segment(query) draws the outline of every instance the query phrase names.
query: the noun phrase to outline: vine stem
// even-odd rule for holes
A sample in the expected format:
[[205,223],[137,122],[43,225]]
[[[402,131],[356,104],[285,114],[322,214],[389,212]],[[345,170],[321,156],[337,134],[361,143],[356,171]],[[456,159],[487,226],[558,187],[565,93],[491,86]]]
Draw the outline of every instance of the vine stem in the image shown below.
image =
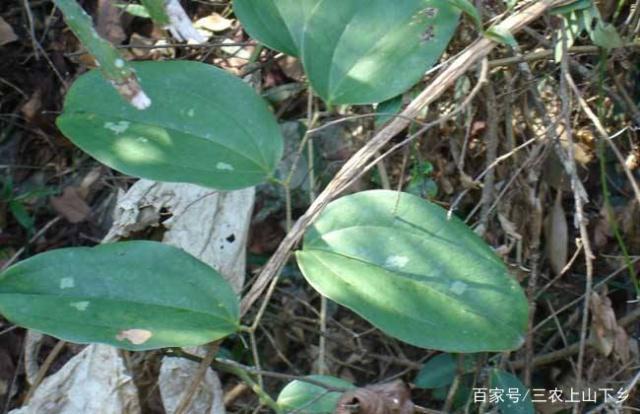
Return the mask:
[[[407,107],[402,113],[387,124],[353,156],[349,159],[333,179],[294,225],[265,266],[253,285],[241,302],[241,315],[245,315],[280,271],[288,259],[291,251],[299,241],[307,228],[325,208],[329,202],[343,191],[344,184],[349,182],[367,166],[367,162],[393,138],[410,124],[410,120],[418,116],[421,110],[436,100],[468,70],[487,56],[497,44],[493,41],[484,37],[477,40],[460,53],[450,64],[439,72],[431,82]],[[544,0],[533,2],[498,25],[499,29],[514,33],[519,31],[553,7],[563,3],[563,0]]]
[[142,89],[134,70],[113,45],[98,34],[91,18],[75,0],[54,0],[55,5],[60,9],[64,16],[67,24],[71,30],[96,60],[103,75],[116,89],[121,96],[136,108],[142,110],[148,108],[152,102]]

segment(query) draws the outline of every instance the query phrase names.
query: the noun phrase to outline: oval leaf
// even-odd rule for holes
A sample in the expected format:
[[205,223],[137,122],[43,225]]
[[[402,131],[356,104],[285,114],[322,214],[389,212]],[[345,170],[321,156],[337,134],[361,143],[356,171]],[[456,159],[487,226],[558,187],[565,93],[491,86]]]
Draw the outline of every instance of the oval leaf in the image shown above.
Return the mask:
[[141,62],[133,65],[144,89],[152,100],[151,108],[140,111],[125,103],[112,86],[95,70],[76,79],[66,98],[64,112],[56,121],[61,131],[78,146],[101,162],[123,173],[159,181],[186,182],[224,190],[230,190],[253,186],[270,176],[282,155],[282,137],[274,117],[262,99],[247,85],[239,79],[215,67],[197,62],[173,61],[169,62]]
[[388,334],[416,346],[453,352],[499,351],[518,348],[523,343],[528,311],[526,298],[520,286],[509,274],[504,264],[479,237],[457,218],[447,219],[447,212],[440,207],[410,194],[376,189],[344,197],[330,204],[318,220],[306,233],[303,250],[296,253],[298,262],[305,277],[314,288],[327,297],[351,309]]
[[181,250],[161,243],[145,241],[131,241],[104,245],[92,248],[65,248],[40,254],[13,266],[0,275],[0,313],[15,324],[36,330],[68,341],[80,343],[103,343],[130,350],[142,350],[200,345],[226,336],[236,331],[239,325],[239,308],[237,296],[223,277],[210,267]]
[[432,0],[408,0],[400,2],[385,0],[322,0],[313,10],[306,22],[302,44],[303,63],[311,84],[318,95],[331,104],[366,104],[384,101],[402,93],[419,81],[425,72],[435,64],[446,48],[457,27],[460,12],[457,7],[447,2]]
[[[294,411],[301,414],[329,414],[334,412],[343,393],[342,392],[330,391],[322,386],[299,380],[294,380],[285,386],[280,393],[277,400],[278,404],[284,412],[289,412]],[[313,375],[305,377],[333,388],[350,389],[356,388],[352,384],[344,380],[330,376],[318,375]]]
[[293,56],[299,56],[303,32],[306,19],[319,0],[233,0],[234,13],[242,23],[244,28],[250,36],[271,48]]

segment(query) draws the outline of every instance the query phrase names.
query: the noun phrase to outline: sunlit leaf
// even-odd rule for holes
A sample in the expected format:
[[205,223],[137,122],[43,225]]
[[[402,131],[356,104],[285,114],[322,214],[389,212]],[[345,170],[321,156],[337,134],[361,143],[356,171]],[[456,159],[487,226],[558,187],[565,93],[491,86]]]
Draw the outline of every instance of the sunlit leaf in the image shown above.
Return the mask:
[[477,235],[455,217],[448,221],[445,209],[412,195],[390,191],[378,190],[349,195],[331,203],[305,235],[303,250],[297,252],[298,262],[306,279],[319,292],[338,303],[351,309],[391,336],[420,347],[456,352],[498,351],[518,348],[523,343],[528,314],[526,297],[503,263]]
[[160,181],[187,182],[224,190],[229,190],[252,186],[262,182],[273,172],[282,154],[282,138],[277,122],[265,103],[250,87],[236,77],[213,66],[196,62],[172,61],[168,62],[141,62],[134,65],[142,85],[152,101],[151,107],[142,111],[126,104],[110,84],[96,70],[81,76],[72,86],[65,100],[64,113],[57,119],[57,124],[64,134],[78,146],[103,163],[126,174]]
[[144,241],[133,241],[102,245],[92,248],[66,248],[43,253],[12,266],[0,275],[0,313],[15,324],[42,332],[68,341],[80,343],[103,343],[126,349],[137,350],[200,345],[226,336],[236,331],[239,325],[238,298],[224,278],[213,269],[181,250],[161,243]]

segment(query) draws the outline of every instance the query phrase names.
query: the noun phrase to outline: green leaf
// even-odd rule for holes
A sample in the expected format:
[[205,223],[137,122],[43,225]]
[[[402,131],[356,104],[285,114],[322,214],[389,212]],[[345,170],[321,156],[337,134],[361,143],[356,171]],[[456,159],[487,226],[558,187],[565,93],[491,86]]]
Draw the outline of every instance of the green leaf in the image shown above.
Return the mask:
[[[329,391],[321,386],[298,380],[294,380],[285,386],[280,393],[277,400],[278,405],[286,412],[294,411],[300,414],[329,414],[334,413],[342,393],[333,391]],[[337,388],[350,389],[355,388],[352,384],[344,380],[330,376],[318,375],[312,375],[304,377],[324,384],[330,387]]]
[[501,397],[497,404],[502,414],[534,414],[535,412],[530,393],[517,377],[509,373],[495,369],[491,372],[491,387],[500,391]]
[[64,340],[80,343],[103,343],[130,350],[144,350],[168,347],[195,346],[222,338],[236,331],[239,325],[239,308],[237,296],[223,277],[210,267],[181,250],[161,243],[145,241],[132,241],[102,245],[92,248],[65,248],[40,254],[11,267],[0,275],[0,313],[15,324],[46,333]]
[[386,123],[391,120],[395,118],[395,116],[401,112],[403,104],[403,95],[400,95],[385,101],[378,104],[376,110],[375,126],[378,128]]
[[306,19],[319,0],[233,0],[233,6],[234,12],[249,35],[271,48],[293,56],[299,56],[301,43]]
[[[416,387],[421,388],[428,389],[444,387],[450,385],[453,381],[458,368],[457,356],[448,353],[444,353],[435,356],[425,363],[417,375],[414,381]],[[473,355],[466,355],[463,356],[464,361],[463,372],[465,373],[472,372],[475,367],[475,359]]]
[[136,4],[115,4],[115,7],[122,9],[126,12],[134,16],[144,18],[149,18],[151,17],[148,10],[144,5]]
[[8,203],[9,204],[9,208],[13,216],[16,220],[22,227],[30,232],[34,232],[34,219],[27,211],[23,203],[17,200],[13,200]]
[[498,25],[490,27],[485,33],[485,36],[491,40],[495,41],[495,42],[504,44],[514,48],[518,45],[516,40],[512,33],[507,29]]
[[298,263],[305,277],[316,290],[336,302],[351,309],[388,334],[416,346],[453,352],[499,351],[518,348],[522,345],[527,322],[527,300],[520,286],[511,276],[503,263],[479,237],[457,218],[447,219],[447,212],[440,207],[410,194],[376,190],[349,195],[331,203],[305,236],[303,250],[297,252]]
[[101,162],[124,173],[159,181],[186,182],[224,190],[231,190],[256,185],[271,175],[282,154],[282,137],[277,122],[265,103],[251,88],[239,79],[213,66],[196,62],[172,61],[168,62],[141,62],[133,65],[144,89],[152,100],[151,108],[141,111],[125,103],[111,85],[96,70],[82,76],[73,84],[66,98],[64,112],[57,120],[58,128],[78,146]]
[[624,46],[624,42],[613,25],[599,20],[594,30],[590,34],[592,40],[594,44],[601,47],[605,49],[611,49],[620,47]]
[[550,11],[551,14],[560,15],[566,15],[573,12],[586,9],[591,8],[593,4],[592,0],[576,0],[574,2],[553,8]]
[[483,30],[482,19],[479,12],[475,6],[468,0],[450,0],[448,1],[458,8],[472,19],[477,28],[481,33]]
[[304,32],[302,52],[303,63],[310,82],[316,93],[330,104],[366,104],[385,101],[404,92],[420,80],[425,72],[435,64],[446,48],[457,27],[460,11],[450,3],[433,0],[408,0],[400,2],[385,0],[322,0],[308,18]]

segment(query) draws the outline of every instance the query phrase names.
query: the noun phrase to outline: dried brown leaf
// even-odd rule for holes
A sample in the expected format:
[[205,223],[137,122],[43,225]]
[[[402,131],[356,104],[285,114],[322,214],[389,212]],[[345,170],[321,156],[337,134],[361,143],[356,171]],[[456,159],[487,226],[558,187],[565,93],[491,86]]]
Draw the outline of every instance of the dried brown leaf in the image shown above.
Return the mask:
[[411,398],[409,387],[403,382],[398,380],[393,382],[381,384],[377,384],[353,390],[345,393],[338,403],[336,414],[348,414],[353,413],[354,408],[358,414],[412,414],[415,408]]
[[221,32],[231,28],[233,21],[234,20],[228,19],[215,12],[210,15],[199,19],[194,23],[194,27],[204,36],[208,36],[212,33],[209,32]]
[[622,337],[627,335],[622,328],[618,326],[615,314],[612,307],[610,300],[606,294],[600,295],[594,291],[591,295],[590,305],[592,314],[591,329],[591,337],[596,348],[600,352],[605,356],[609,356],[614,349],[615,344],[619,342],[620,350],[625,358],[629,353],[624,349],[623,341],[627,341]]
[[71,223],[78,223],[84,221],[91,212],[91,209],[80,194],[79,188],[75,187],[68,187],[63,190],[63,192],[61,196],[51,198],[51,205],[55,210]]
[[1,16],[0,18],[0,46],[16,41],[18,38],[13,29]]
[[115,2],[108,0],[99,0],[98,2],[96,24],[96,29],[99,34],[106,39],[115,44],[120,44],[127,38],[121,25],[121,18],[122,10],[114,6]]
[[568,262],[568,226],[565,212],[562,205],[561,193],[559,192],[553,207],[546,221],[545,230],[547,254],[551,267],[557,276],[560,274]]

